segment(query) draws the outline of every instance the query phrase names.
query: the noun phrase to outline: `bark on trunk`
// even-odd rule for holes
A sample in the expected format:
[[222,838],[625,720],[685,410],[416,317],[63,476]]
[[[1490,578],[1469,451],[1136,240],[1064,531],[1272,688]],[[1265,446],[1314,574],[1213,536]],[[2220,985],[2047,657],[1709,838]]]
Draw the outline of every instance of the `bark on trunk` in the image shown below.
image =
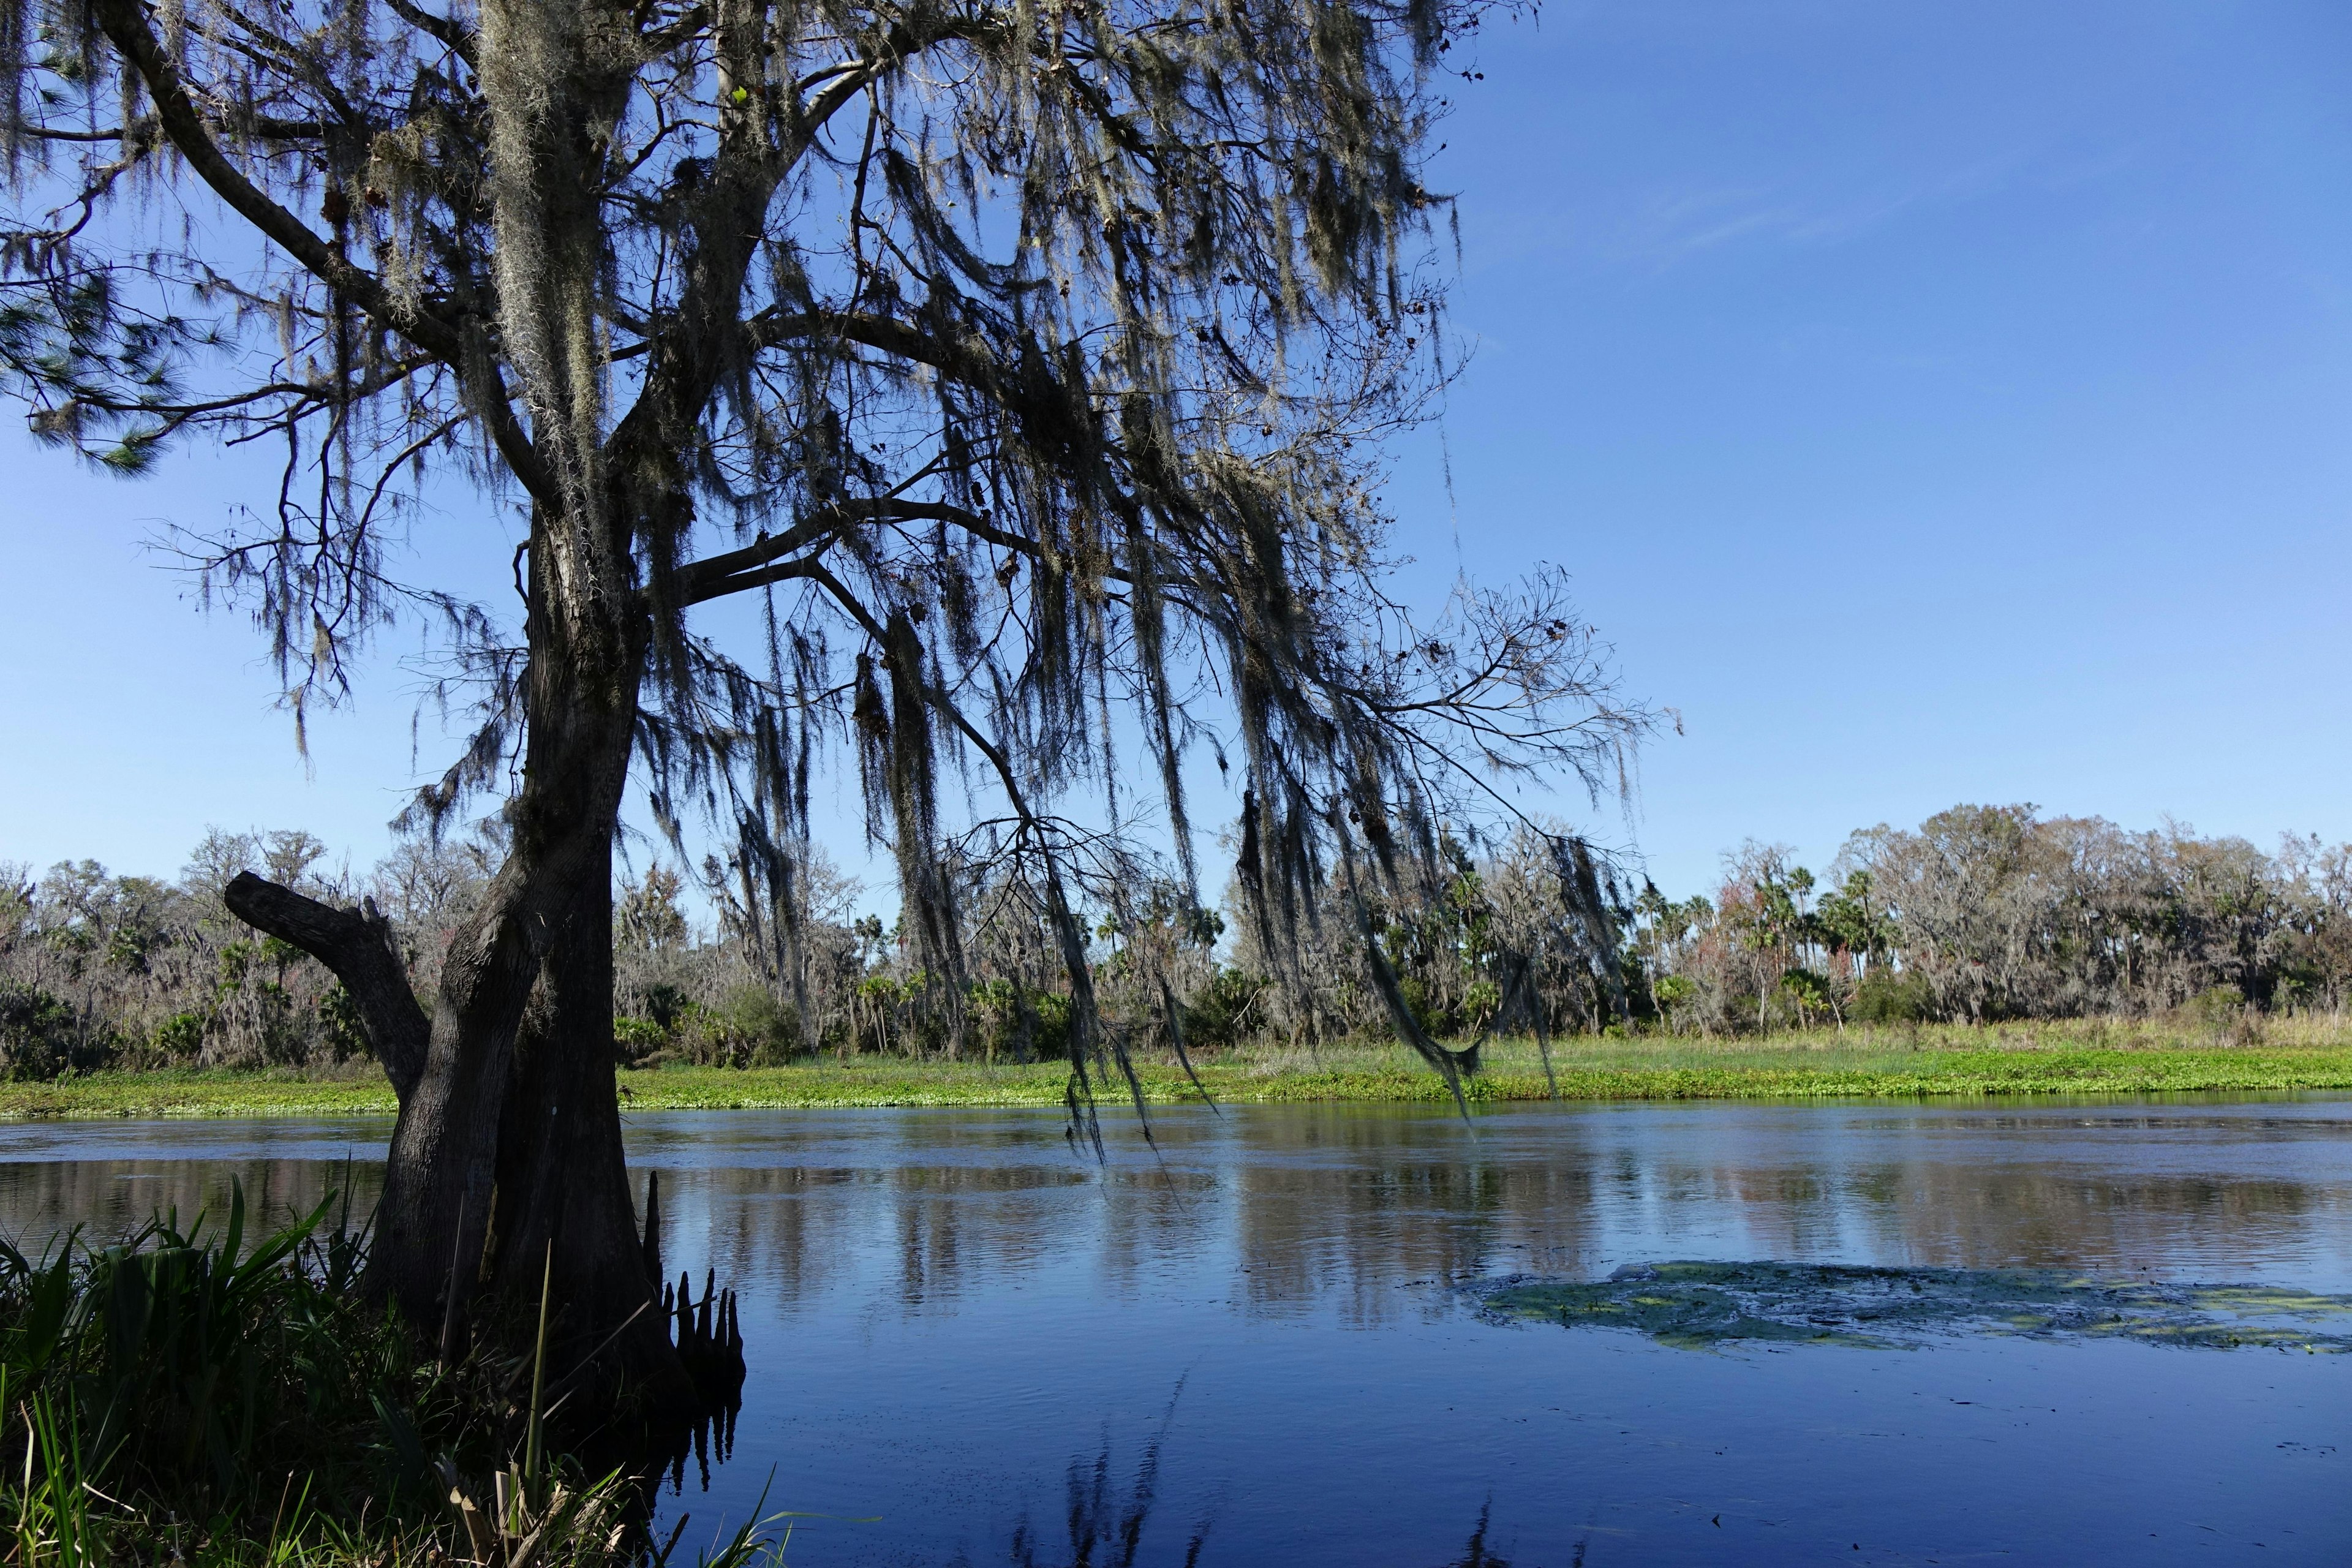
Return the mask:
[[[555,1313],[550,1331],[559,1370],[609,1393],[632,1388],[669,1407],[693,1403],[645,1271],[627,1185],[614,1079],[611,847],[626,778],[646,642],[631,593],[583,605],[552,581],[568,542],[543,514],[534,524],[531,665],[523,785],[509,809],[511,848],[481,910],[452,941],[422,1074],[394,1134],[373,1262],[378,1284],[419,1321],[444,1310],[453,1289],[462,1311],[516,1319],[535,1303],[551,1242]],[[595,1351],[597,1369],[579,1364]]]
[[627,1186],[613,1074],[610,817],[595,808],[626,771],[626,743],[597,768],[582,747],[562,753],[577,765],[548,769],[556,788],[524,792],[535,813],[563,825],[551,842],[520,840],[493,888],[492,910],[458,933],[469,954],[462,1012],[449,1005],[453,986],[444,984],[442,1017],[455,1026],[433,1029],[408,984],[386,921],[371,905],[341,911],[247,873],[231,884],[226,901],[242,920],[318,957],[344,984],[401,1102],[372,1258],[373,1287],[395,1299],[415,1324],[457,1326],[485,1314],[518,1321],[534,1304],[552,1242],[556,1313],[551,1327],[557,1394],[583,1389],[599,1407],[633,1392],[664,1413],[691,1409],[698,1400],[669,1333]]
[[[392,1142],[371,1262],[372,1282],[421,1324],[469,1314],[478,1323],[535,1308],[551,1245],[559,1372],[594,1351],[599,1385],[633,1384],[664,1404],[690,1404],[693,1392],[657,1309],[627,1192],[613,1070],[610,861],[659,596],[672,590],[659,569],[643,584],[640,544],[663,562],[693,518],[681,455],[694,448],[699,416],[734,360],[730,334],[770,195],[786,165],[772,159],[757,107],[730,110],[683,269],[685,300],[648,361],[638,403],[606,436],[598,315],[610,254],[604,223],[609,139],[638,69],[641,16],[606,0],[576,6],[484,0],[479,22],[493,169],[486,188],[498,237],[498,314],[502,345],[526,395],[532,459],[517,471],[532,494],[523,782],[506,812],[510,848],[481,906],[453,937]],[[758,80],[761,27],[739,17],[719,26],[723,69]],[[475,390],[503,407],[511,384],[495,374]]]

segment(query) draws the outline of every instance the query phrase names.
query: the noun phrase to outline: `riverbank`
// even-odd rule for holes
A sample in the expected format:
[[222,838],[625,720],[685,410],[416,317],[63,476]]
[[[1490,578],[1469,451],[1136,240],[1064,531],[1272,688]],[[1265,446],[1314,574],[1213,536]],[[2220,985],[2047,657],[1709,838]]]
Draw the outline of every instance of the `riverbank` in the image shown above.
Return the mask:
[[[2157,1023],[1830,1030],[1738,1040],[1578,1037],[1553,1042],[1550,1080],[1531,1039],[1489,1042],[1485,1070],[1465,1086],[1476,1104],[1541,1100],[1552,1094],[1578,1100],[2103,1094],[2352,1089],[2352,1026],[2326,1018],[2274,1020],[2226,1031],[2185,1029]],[[634,1110],[868,1107],[1047,1107],[1063,1103],[1065,1066],[820,1058],[788,1067],[751,1069],[676,1067],[618,1075],[625,1109]],[[287,1071],[170,1071],[0,1084],[0,1117],[145,1117],[354,1116],[389,1114],[395,1107],[389,1086],[373,1071],[309,1077]],[[1195,1063],[1208,1093],[1225,1103],[1448,1101],[1445,1085],[1402,1047],[1382,1041],[1322,1047],[1245,1048]],[[1138,1065],[1147,1101],[1173,1104],[1200,1098],[1177,1063],[1157,1057]],[[1106,1101],[1125,1097],[1124,1085],[1102,1089]]]

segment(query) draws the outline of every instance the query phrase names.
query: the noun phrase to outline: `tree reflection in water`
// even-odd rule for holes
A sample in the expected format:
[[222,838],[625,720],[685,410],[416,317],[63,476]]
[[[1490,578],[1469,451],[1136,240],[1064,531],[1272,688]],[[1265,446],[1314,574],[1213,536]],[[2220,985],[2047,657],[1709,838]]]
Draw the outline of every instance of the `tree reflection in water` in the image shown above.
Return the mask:
[[[1114,1443],[1107,1429],[1094,1458],[1074,1458],[1066,1470],[1062,1541],[1056,1545],[1024,1515],[1011,1537],[1006,1560],[1016,1568],[1134,1568],[1147,1540],[1159,1493],[1163,1448],[1184,1388],[1181,1378],[1124,1487],[1114,1486]],[[1460,1556],[1441,1568],[1511,1568],[1511,1563],[1488,1548],[1492,1498],[1483,1507]],[[1213,1520],[1205,1515],[1193,1523],[1183,1546],[1183,1568],[1198,1568],[1202,1563]],[[971,1568],[970,1558],[959,1553],[957,1568]]]
[[676,1428],[667,1447],[666,1463],[672,1496],[683,1495],[688,1456],[696,1461],[701,1491],[709,1491],[713,1458],[722,1466],[732,1457],[737,1420],[741,1406],[739,1395],[715,1411],[708,1412],[691,1425]]
[[[1068,1556],[1058,1560],[1024,1514],[1011,1538],[1009,1561],[1020,1568],[1133,1568],[1157,1501],[1162,1449],[1183,1392],[1184,1379],[1179,1379],[1122,1494],[1113,1488],[1113,1442],[1107,1429],[1095,1459],[1074,1458],[1067,1468],[1065,1521]],[[1184,1568],[1193,1568],[1200,1561],[1211,1523],[1205,1517],[1193,1527],[1184,1551]]]
[[[1466,1543],[1464,1554],[1444,1568],[1512,1568],[1509,1561],[1491,1552],[1486,1543],[1490,1525],[1492,1500],[1490,1497],[1482,1506],[1476,1524]],[[1582,1552],[1580,1547],[1577,1561],[1581,1561]]]

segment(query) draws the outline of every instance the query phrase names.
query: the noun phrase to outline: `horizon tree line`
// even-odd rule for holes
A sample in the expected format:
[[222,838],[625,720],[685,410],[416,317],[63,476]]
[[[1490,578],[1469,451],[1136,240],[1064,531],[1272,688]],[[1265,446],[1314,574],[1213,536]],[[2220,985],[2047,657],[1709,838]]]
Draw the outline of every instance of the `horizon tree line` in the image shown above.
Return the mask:
[[[2030,806],[1961,806],[1906,831],[1883,825],[1853,834],[1819,878],[1780,847],[1748,843],[1729,853],[1715,893],[1674,900],[1589,852],[1556,855],[1557,837],[1521,831],[1485,852],[1448,840],[1449,882],[1433,905],[1372,907],[1380,948],[1420,1026],[1455,1046],[1495,1033],[1744,1035],[1787,1027],[2040,1019],[2342,1011],[2352,999],[2352,847],[2290,835],[2267,854],[2241,837],[2204,837],[2176,823],[2137,833],[2095,817],[2044,817]],[[0,863],[0,1072],[13,1078],[163,1066],[331,1068],[367,1058],[367,1043],[340,984],[299,948],[253,932],[228,910],[224,889],[246,870],[330,903],[370,899],[389,921],[413,986],[428,995],[449,942],[493,879],[499,848],[487,827],[461,839],[407,838],[362,877],[331,868],[326,845],[304,832],[208,833],[176,879],[111,874],[87,859],[43,874]],[[620,1065],[775,1066],[814,1057],[1066,1061],[1071,1050],[1071,997],[1042,896],[998,866],[952,883],[972,955],[958,1019],[948,1016],[907,921],[858,913],[860,884],[814,856],[800,974],[787,975],[716,859],[693,878],[661,861],[618,883],[614,900],[614,1007]],[[1321,1042],[1385,1033],[1388,1004],[1349,942],[1348,910],[1334,907],[1307,919],[1297,992],[1277,985],[1233,886],[1215,909],[1188,902],[1177,879],[1139,863],[1123,909],[1087,909],[1087,967],[1103,1020],[1137,1053]],[[688,910],[698,889],[710,917],[698,927]]]

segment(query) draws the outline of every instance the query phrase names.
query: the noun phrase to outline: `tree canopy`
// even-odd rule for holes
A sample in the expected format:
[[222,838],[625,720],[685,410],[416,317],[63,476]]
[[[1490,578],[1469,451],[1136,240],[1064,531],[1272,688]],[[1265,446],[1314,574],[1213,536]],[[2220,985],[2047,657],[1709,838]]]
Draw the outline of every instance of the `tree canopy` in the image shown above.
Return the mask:
[[[765,919],[783,973],[800,964],[812,776],[855,760],[872,838],[891,851],[923,970],[952,1009],[964,991],[962,891],[1011,879],[1031,891],[1068,977],[1078,1108],[1119,1048],[1099,1028],[1076,904],[1121,913],[1139,859],[1163,847],[1191,902],[1201,903],[1184,760],[1208,748],[1241,795],[1234,879],[1280,982],[1336,876],[1396,1026],[1451,1077],[1456,1059],[1421,1033],[1373,940],[1367,887],[1443,894],[1442,835],[1507,809],[1514,777],[1612,788],[1643,714],[1612,700],[1602,649],[1551,567],[1508,593],[1462,586],[1420,614],[1397,589],[1381,452],[1451,374],[1426,141],[1484,0],[0,0],[0,114],[16,203],[5,224],[0,366],[42,436],[127,474],[185,439],[278,444],[283,481],[248,525],[181,536],[210,587],[254,608],[298,713],[345,692],[356,651],[392,621],[423,616],[474,715],[470,743],[413,807],[434,824],[481,794],[503,804],[509,858],[439,972],[428,1026],[402,985],[360,1002],[372,1038],[415,1069],[393,1155],[386,1236],[418,1299],[447,1272],[448,1235],[498,1203],[501,1269],[567,1223],[619,1234],[618,1130],[595,1076],[611,1058],[611,842],[631,779],[673,837],[699,816],[731,847],[720,872]],[[457,591],[412,530],[506,529],[509,504],[530,517],[515,554],[522,624]],[[359,996],[386,927],[231,889],[238,913],[321,955]],[[594,1221],[561,1221],[570,1189],[509,1157],[574,1119],[614,1179]],[[478,485],[483,501],[444,524],[423,504],[443,476]]]
[[[1359,838],[1391,876],[1400,847],[1434,865],[1435,819],[1508,771],[1553,766],[1601,784],[1639,716],[1610,702],[1595,645],[1554,573],[1509,596],[1464,589],[1429,626],[1392,595],[1379,452],[1447,372],[1421,160],[1448,59],[1483,9],[1468,4],[881,5],[335,4],[7,3],[6,151],[22,200],[10,223],[0,354],[40,434],[128,472],[189,437],[283,443],[285,484],[255,529],[189,541],[215,584],[254,604],[298,705],[341,693],[353,646],[400,612],[436,616],[481,704],[474,743],[418,805],[435,815],[506,777],[526,719],[515,638],[495,609],[407,577],[400,516],[427,468],[447,466],[558,516],[586,598],[643,619],[650,655],[636,738],[641,773],[667,826],[700,805],[726,824],[789,945],[811,771],[832,747],[856,755],[877,838],[892,846],[924,956],[951,984],[961,949],[948,879],[1000,855],[1033,858],[1045,883],[1108,869],[1149,805],[1197,889],[1181,759],[1189,744],[1237,752],[1249,796],[1241,874],[1279,952],[1328,847]],[[764,635],[730,644],[701,630],[697,605],[756,595]],[[1118,764],[1122,748],[1149,758],[1156,787],[1139,791]]]

